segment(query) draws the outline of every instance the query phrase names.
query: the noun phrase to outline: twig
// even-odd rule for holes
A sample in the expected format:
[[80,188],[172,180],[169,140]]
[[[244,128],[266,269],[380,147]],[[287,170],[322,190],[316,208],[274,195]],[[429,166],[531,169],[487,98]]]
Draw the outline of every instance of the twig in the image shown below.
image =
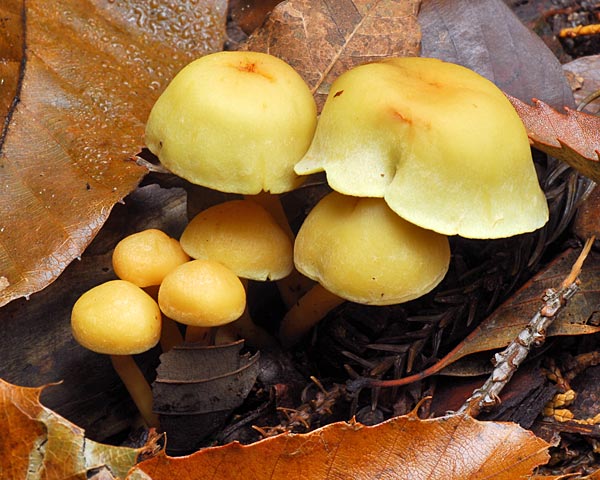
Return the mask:
[[559,38],[572,38],[580,36],[593,35],[600,33],[600,24],[591,24],[586,26],[581,25],[574,27],[570,27],[561,29],[559,33]]
[[131,158],[139,165],[147,168],[149,172],[157,173],[162,174],[171,174],[173,173],[160,164],[156,164],[152,163],[145,159],[139,156],[135,156]]
[[579,282],[578,278],[584,261],[589,253],[594,241],[594,236],[586,241],[581,253],[575,262],[569,274],[563,281],[558,289],[551,288],[547,289],[542,298],[543,304],[531,319],[529,323],[503,351],[495,355],[493,361],[495,367],[490,376],[481,388],[477,389],[458,411],[458,413],[467,413],[475,417],[483,410],[489,410],[500,403],[499,394],[507,384],[520,365],[524,361],[532,347],[542,345],[546,338],[547,329],[558,314],[566,305],[569,299],[573,297],[579,289]]

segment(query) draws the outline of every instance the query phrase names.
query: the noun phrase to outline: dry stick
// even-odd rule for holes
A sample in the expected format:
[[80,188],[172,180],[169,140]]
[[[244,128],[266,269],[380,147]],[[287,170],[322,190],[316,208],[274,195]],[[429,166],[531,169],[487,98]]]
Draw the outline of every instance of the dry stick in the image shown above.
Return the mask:
[[483,410],[489,410],[500,403],[499,395],[528,354],[531,348],[542,345],[546,338],[547,329],[560,311],[566,306],[568,300],[574,296],[579,289],[579,282],[578,278],[584,261],[589,253],[594,241],[594,236],[586,241],[582,251],[573,266],[569,274],[563,281],[559,289],[548,288],[542,298],[544,303],[531,319],[529,323],[503,351],[495,355],[493,360],[494,369],[488,379],[481,388],[475,390],[456,413],[466,413],[475,417]]

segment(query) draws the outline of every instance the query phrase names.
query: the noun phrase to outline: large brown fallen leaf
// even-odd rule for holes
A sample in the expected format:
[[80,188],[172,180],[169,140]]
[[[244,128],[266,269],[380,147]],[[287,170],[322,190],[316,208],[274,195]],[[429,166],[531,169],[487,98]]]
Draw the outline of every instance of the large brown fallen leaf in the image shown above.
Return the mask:
[[[396,386],[408,384],[439,373],[445,368],[462,358],[475,353],[506,347],[529,322],[532,317],[542,305],[541,298],[547,288],[557,288],[568,274],[579,253],[570,249],[559,256],[546,268],[528,282],[479,325],[476,329],[445,356],[433,365],[423,371],[394,382]],[[547,334],[551,336],[585,335],[600,332],[600,326],[588,324],[597,314],[597,307],[600,302],[600,255],[591,251],[580,276],[581,289],[569,302],[565,308],[552,323]]]
[[175,478],[182,480],[208,479],[247,480],[326,480],[351,478],[355,480],[390,479],[424,479],[443,478],[448,480],[529,478],[535,468],[548,460],[548,444],[515,424],[481,422],[466,416],[447,416],[435,419],[423,420],[413,413],[395,418],[373,427],[367,427],[357,423],[336,422],[307,434],[286,434],[269,438],[247,446],[236,443],[202,450],[188,457],[173,458],[163,454],[138,464],[128,476],[128,480],[163,480]]
[[276,6],[263,26],[250,37],[245,45],[244,49],[266,52],[282,58],[293,66],[302,76],[313,92],[320,108],[323,104],[332,82],[343,72],[357,65],[385,57],[418,55],[420,34],[416,18],[421,0],[289,0]]
[[565,78],[559,61],[539,37],[524,26],[503,0],[423,0],[418,18],[422,33],[421,56],[433,57],[465,66],[477,72],[492,81],[504,91],[524,101],[529,101],[532,97],[536,97],[555,107],[574,106],[571,90]]
[[104,467],[116,477],[123,478],[129,469],[134,465],[143,451],[136,449],[108,446],[97,443],[85,438],[84,431],[40,404],[39,398],[43,388],[27,388],[14,386],[0,379],[0,479],[43,479],[47,480],[86,479],[88,473]]
[[565,162],[596,182],[600,182],[600,117],[577,111],[565,107],[565,113],[560,113],[543,102],[533,99],[533,107],[511,96],[507,95],[520,117],[526,128],[531,144],[536,148],[548,154]]
[[119,2],[96,0],[59,0],[51,2],[44,0],[2,0],[0,11],[0,185],[0,305],[42,289],[54,280],[75,257],[79,256],[105,221],[113,205],[136,187],[146,171],[129,160],[143,145],[144,126],[149,109],[170,78],[184,65],[196,57],[223,47],[227,0],[190,0],[182,2],[133,0]]

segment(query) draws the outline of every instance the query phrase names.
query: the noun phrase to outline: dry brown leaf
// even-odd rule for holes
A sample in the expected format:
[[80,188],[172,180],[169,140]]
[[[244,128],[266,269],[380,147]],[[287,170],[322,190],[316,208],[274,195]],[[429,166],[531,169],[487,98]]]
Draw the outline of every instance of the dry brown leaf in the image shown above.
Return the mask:
[[25,388],[12,385],[0,379],[0,467],[0,478],[7,479],[43,478],[47,480],[86,479],[89,472],[107,466],[112,473],[121,479],[136,462],[142,450],[102,445],[85,438],[83,430],[40,404],[39,397],[44,388]]
[[270,53],[287,61],[302,75],[314,94],[320,109],[332,82],[343,72],[357,65],[385,57],[396,56],[417,56],[419,49],[420,32],[416,19],[420,0],[289,0],[276,6],[263,26],[248,39],[244,49]]
[[215,433],[223,425],[234,409],[241,405],[255,384],[259,371],[259,352],[251,356],[249,353],[239,354],[245,343],[241,340],[233,343],[207,346],[192,344],[180,345],[161,355],[156,378],[152,386],[154,402],[153,409],[159,416],[162,429],[167,433],[169,452],[178,455],[195,451],[204,439]]
[[[600,90],[600,55],[591,55],[589,56],[581,57],[563,65],[565,75],[569,80],[577,106],[579,105],[589,96]],[[597,98],[582,109],[586,112],[597,115],[600,111],[600,107]],[[544,100],[543,97],[538,99]]]
[[502,0],[424,0],[418,17],[422,32],[422,56],[439,58],[446,61],[460,64],[473,70],[492,81],[504,91],[525,101],[536,97],[553,106],[559,107],[574,105],[572,92],[563,74],[560,62],[539,37],[525,26]]
[[526,128],[531,144],[536,148],[548,154],[565,162],[596,182],[600,182],[600,118],[583,112],[579,112],[565,107],[565,113],[560,113],[543,102],[533,99],[533,107],[511,96],[507,95],[520,117]]
[[51,2],[44,0],[3,0],[0,10],[0,116],[4,121],[0,135],[0,271],[9,284],[0,290],[0,305],[42,289],[54,280],[75,257],[79,256],[105,221],[113,205],[136,187],[146,170],[127,160],[143,146],[144,123],[151,106],[168,81],[184,65],[197,56],[223,48],[226,0],[189,0],[180,2],[129,0],[119,2],[66,0]]
[[377,478],[443,478],[448,480],[528,478],[535,468],[548,460],[548,444],[515,424],[505,423],[481,422],[467,416],[451,416],[423,420],[414,413],[398,417],[371,428],[354,422],[332,424],[307,434],[283,434],[246,446],[236,443],[202,450],[188,457],[173,458],[163,454],[139,464],[128,475],[128,480],[162,480],[176,478],[180,480],[211,479],[278,480],[315,480],[338,479],[370,480]]

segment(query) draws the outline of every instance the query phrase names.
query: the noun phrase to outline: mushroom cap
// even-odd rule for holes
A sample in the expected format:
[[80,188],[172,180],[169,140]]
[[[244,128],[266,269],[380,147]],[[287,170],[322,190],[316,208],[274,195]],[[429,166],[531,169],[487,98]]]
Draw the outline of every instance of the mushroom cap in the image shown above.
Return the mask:
[[303,156],[310,144],[316,124],[316,105],[308,86],[293,68],[278,58],[264,53],[241,51],[226,51],[207,55],[189,64],[177,74],[153,106],[146,127],[146,144],[166,168],[193,183],[225,192],[255,194],[264,191],[279,193],[292,190],[303,182],[293,171],[294,164]]
[[161,313],[156,302],[139,287],[127,281],[121,280],[112,280],[97,286],[84,293],[74,304],[71,316],[71,324],[73,336],[83,346],[97,353],[113,355],[127,355],[141,353],[150,349],[158,343],[161,332]]
[[323,198],[308,215],[298,233],[294,248],[294,258],[296,267],[300,272],[318,282],[329,291],[347,300],[363,304],[382,305],[397,304],[417,298],[432,290],[444,277],[449,267],[450,251],[447,237],[411,224],[395,214],[382,199],[351,197],[334,192]]
[[246,299],[245,289],[237,276],[229,269],[217,261],[209,260],[193,260],[177,267],[165,277],[159,289],[158,300],[160,308],[166,316],[188,326],[207,327],[219,326],[233,321],[240,317],[245,309]]
[[395,212],[412,223],[448,235],[456,234],[472,238],[499,238],[532,231],[544,225],[548,219],[548,206],[538,182],[525,129],[517,114],[503,93],[491,82],[465,67],[429,58],[393,58],[380,62],[363,65],[345,72],[333,83],[324,107],[309,151],[295,167],[296,172],[303,175],[325,170],[330,187],[341,193],[356,196],[382,197]]
[[176,239],[170,237],[159,229],[148,229],[128,236],[121,240],[115,248],[112,258],[113,269],[118,277],[131,282],[140,287],[145,287],[159,285],[167,274],[177,266],[190,260],[189,256],[185,253]]
[[187,254],[196,259],[209,259],[217,261],[231,269],[237,276],[253,280],[277,280],[288,276],[293,268],[292,241],[286,233],[266,210],[254,201],[248,200],[233,200],[216,205],[197,214],[186,227],[180,239],[181,246]]

